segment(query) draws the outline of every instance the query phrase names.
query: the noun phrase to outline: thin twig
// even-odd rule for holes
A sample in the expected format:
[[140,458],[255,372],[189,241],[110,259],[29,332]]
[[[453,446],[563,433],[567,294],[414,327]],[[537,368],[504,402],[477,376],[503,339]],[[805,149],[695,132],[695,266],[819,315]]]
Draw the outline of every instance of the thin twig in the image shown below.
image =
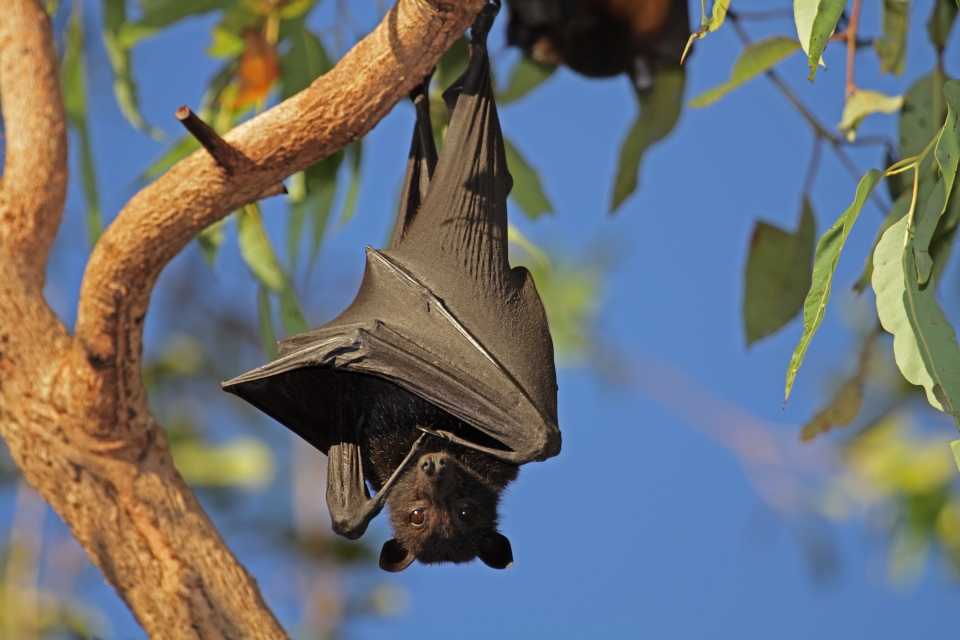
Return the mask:
[[217,164],[225,170],[228,175],[233,175],[238,168],[243,164],[250,161],[228,143],[211,127],[184,105],[177,109],[175,116],[181,123],[201,144],[213,157]]
[[847,37],[847,55],[846,86],[845,93],[847,101],[857,90],[854,80],[855,54],[857,43],[856,38],[859,18],[861,7],[861,0],[854,0],[849,23],[846,31]]
[[813,147],[804,182],[802,194],[806,200],[810,199],[817,172],[822,156],[822,146],[823,138],[815,134]]

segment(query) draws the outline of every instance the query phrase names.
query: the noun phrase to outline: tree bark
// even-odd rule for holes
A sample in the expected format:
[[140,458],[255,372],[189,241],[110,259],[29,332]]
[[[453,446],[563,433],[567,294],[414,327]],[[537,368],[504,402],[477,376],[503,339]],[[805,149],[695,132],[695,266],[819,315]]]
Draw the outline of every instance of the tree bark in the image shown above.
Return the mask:
[[400,0],[378,27],[308,89],[231,131],[224,139],[247,159],[228,173],[204,149],[193,153],[135,196],[118,215],[93,250],[82,282],[76,329],[72,337],[43,300],[44,270],[62,213],[66,187],[66,131],[56,56],[49,22],[38,0],[4,0],[0,18],[0,91],[6,135],[6,155],[0,187],[0,431],[22,473],[58,513],[152,638],[279,638],[287,636],[264,603],[255,581],[232,555],[172,463],[164,432],[149,412],[140,376],[143,321],[154,285],[163,267],[201,230],[243,205],[277,192],[280,182],[364,135],[429,72],[444,51],[463,33],[486,0]]

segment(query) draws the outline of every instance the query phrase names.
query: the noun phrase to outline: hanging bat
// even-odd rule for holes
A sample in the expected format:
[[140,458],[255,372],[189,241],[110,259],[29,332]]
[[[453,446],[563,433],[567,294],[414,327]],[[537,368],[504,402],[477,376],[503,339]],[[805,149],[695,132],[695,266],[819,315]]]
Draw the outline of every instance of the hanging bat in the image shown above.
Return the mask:
[[528,270],[507,264],[507,195],[512,187],[490,81],[486,38],[500,5],[485,6],[472,27],[470,62],[463,76],[444,94],[449,110],[448,133],[438,158],[434,144],[427,97],[429,79],[412,93],[417,119],[395,230],[388,250],[367,249],[366,267],[358,294],[350,306],[329,324],[281,341],[275,361],[224,383],[223,387],[267,413],[328,455],[327,501],[335,532],[352,540],[360,536],[387,503],[395,537],[382,545],[380,567],[397,572],[413,563],[466,562],[477,557],[494,569],[512,565],[510,541],[497,531],[499,494],[518,474],[519,465],[558,455],[562,443],[557,421],[557,386],[552,343],[543,306]]
[[630,76],[638,90],[645,91],[652,88],[658,65],[678,65],[685,45],[690,33],[687,0],[508,0],[509,20],[507,31],[508,43],[520,48],[533,59],[544,64],[564,64],[581,74],[590,77],[608,77],[625,73]]

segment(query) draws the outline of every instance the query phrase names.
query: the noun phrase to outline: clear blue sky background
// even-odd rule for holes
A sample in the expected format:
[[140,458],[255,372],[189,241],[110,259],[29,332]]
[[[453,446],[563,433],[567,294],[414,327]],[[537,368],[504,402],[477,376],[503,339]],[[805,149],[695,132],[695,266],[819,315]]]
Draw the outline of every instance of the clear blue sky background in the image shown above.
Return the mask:
[[[934,561],[914,586],[893,589],[885,582],[886,541],[862,520],[827,524],[780,518],[759,499],[734,455],[650,397],[613,386],[588,369],[563,369],[559,377],[563,454],[547,463],[527,465],[502,504],[502,531],[512,539],[516,564],[499,573],[482,566],[414,567],[390,579],[408,589],[409,605],[396,619],[355,621],[343,631],[355,638],[813,638],[944,638],[957,636],[958,585]],[[686,110],[673,135],[646,155],[639,190],[614,218],[606,214],[619,146],[637,111],[626,77],[595,82],[562,70],[528,98],[500,109],[502,127],[540,174],[557,213],[532,223],[513,210],[510,218],[533,240],[561,256],[586,256],[599,245],[612,259],[597,329],[629,359],[673,363],[694,381],[794,440],[799,427],[824,398],[823,379],[850,366],[854,340],[849,318],[870,309],[871,296],[857,302],[849,292],[881,216],[868,204],[841,259],[833,307],[816,337],[790,403],[781,410],[784,371],[801,329],[798,321],[747,351],[740,316],[747,242],[757,217],[791,229],[797,224],[800,192],[812,142],[811,132],[765,79],[754,81],[707,110]],[[330,238],[305,298],[310,324],[324,323],[351,300],[363,267],[363,245],[384,245],[409,144],[413,110],[405,104],[395,109],[368,137],[356,218]],[[196,106],[214,64],[203,54],[212,20],[191,20],[136,50],[135,67],[146,117],[173,136],[181,135],[172,112],[183,103]],[[102,52],[92,60],[93,133],[107,217],[112,217],[134,192],[134,179],[163,147],[127,126],[109,94],[109,71]],[[47,296],[69,326],[74,323],[77,291],[87,250],[83,237],[82,201],[74,172],[67,213],[55,250]],[[838,122],[842,103],[844,63],[842,48],[831,44],[815,85],[808,84],[802,56],[791,57],[780,70],[828,124]],[[725,80],[741,46],[726,27],[699,43],[688,65],[688,98]],[[192,269],[254,315],[255,290],[230,240],[211,278],[191,246],[169,269]],[[276,569],[242,530],[217,523],[286,625],[292,622]],[[856,182],[825,152],[814,197],[819,235],[852,200]],[[84,576],[86,593],[107,610],[116,637],[142,637],[133,619],[96,573]],[[924,27],[932,2],[919,0],[914,11],[906,78],[916,78],[934,67]],[[814,525],[838,551],[839,571],[829,580],[815,580],[803,543]],[[861,86],[895,93],[905,89],[905,80],[877,76],[875,55],[862,51],[856,77]],[[692,386],[672,389],[690,406],[719,411]],[[862,34],[879,32],[878,2],[864,2]],[[774,32],[792,34],[790,20],[747,26],[755,38]],[[947,314],[960,319],[954,276],[945,284]],[[883,162],[876,148],[852,153],[863,170]],[[270,228],[280,244],[282,207],[266,205]],[[946,58],[952,76],[960,74],[957,28]],[[784,2],[734,1],[734,8],[757,10],[790,5]],[[864,130],[890,134],[896,121],[878,116]],[[155,305],[148,320],[146,351],[157,348],[150,328],[166,310]],[[379,545],[389,534],[382,521],[367,533]],[[504,50],[494,58],[498,69],[508,68],[516,54]],[[503,50],[502,30],[493,40],[492,50]],[[356,577],[357,585],[380,577]],[[956,436],[943,429],[944,443]]]

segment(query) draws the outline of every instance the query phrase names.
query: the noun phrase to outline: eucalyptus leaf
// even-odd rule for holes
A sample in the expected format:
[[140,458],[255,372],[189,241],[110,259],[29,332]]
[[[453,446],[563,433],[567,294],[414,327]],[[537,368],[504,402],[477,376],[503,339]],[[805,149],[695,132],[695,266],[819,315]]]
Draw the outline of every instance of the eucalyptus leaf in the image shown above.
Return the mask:
[[870,251],[868,255],[861,275],[853,289],[858,293],[862,293],[870,284],[873,272],[873,258],[876,248],[885,232],[894,224],[906,215],[909,210],[912,199],[912,191],[904,191],[894,202],[884,219],[879,228]]
[[502,105],[520,99],[543,82],[552,76],[556,68],[556,65],[547,65],[537,62],[526,56],[521,56],[511,72],[507,87],[503,92],[498,94],[496,98],[498,103]]
[[128,122],[138,130],[146,132],[158,141],[163,139],[162,132],[146,123],[139,109],[137,88],[131,72],[131,58],[130,51],[121,40],[121,32],[127,21],[125,0],[104,0],[104,26],[102,37],[109,62],[114,75],[113,88],[116,100],[121,112]]
[[797,374],[810,343],[821,323],[830,297],[834,273],[844,244],[860,212],[882,175],[880,171],[872,168],[859,182],[854,201],[850,206],[824,234],[820,239],[815,250],[812,284],[804,303],[803,334],[793,354],[787,371],[784,403],[788,398]]
[[907,35],[909,30],[909,16],[910,4],[909,0],[882,0],[882,14],[883,36],[875,38],[873,44],[874,49],[881,61],[880,73],[892,73],[898,76],[903,73],[906,54]]
[[678,121],[682,107],[685,82],[685,70],[681,67],[661,67],[657,72],[653,88],[648,92],[637,94],[641,113],[621,146],[618,170],[616,175],[612,199],[611,211],[616,211],[625,200],[638,188],[638,176],[643,155],[650,146],[661,140],[671,132]]
[[281,322],[289,335],[294,335],[302,333],[310,329],[303,314],[295,293],[292,288],[288,286],[280,293],[280,316]]
[[818,65],[826,67],[822,59],[823,52],[829,39],[833,34],[840,17],[846,4],[846,0],[794,0],[794,17],[799,41],[801,46],[808,57],[808,64],[811,74],[807,77],[810,81],[814,80]]
[[930,40],[938,52],[942,52],[945,48],[957,14],[960,3],[955,0],[934,0],[934,7],[930,17],[927,23],[927,29]]
[[87,115],[86,75],[87,67],[83,27],[82,10],[78,8],[70,15],[65,34],[64,51],[61,69],[61,83],[64,106],[68,123],[75,132],[79,141],[79,148],[82,185],[86,206],[84,219],[90,246],[95,245],[102,231],[102,217],[97,182]]
[[936,70],[915,81],[906,92],[898,123],[900,158],[907,158],[919,154],[926,146],[941,127],[946,117],[946,106],[942,98],[943,85],[946,78]]
[[681,56],[681,65],[687,55],[694,40],[705,37],[706,33],[715,31],[720,28],[725,20],[730,4],[730,0],[713,0],[711,13],[708,18],[706,14],[706,0],[701,0],[702,12],[701,28],[690,35],[683,52]]
[[208,445],[194,438],[181,440],[174,440],[170,442],[171,453],[177,468],[188,484],[195,487],[262,489],[271,483],[274,471],[274,459],[272,451],[267,444],[257,439],[248,437],[239,437],[220,445]]
[[802,310],[806,294],[810,289],[812,278],[811,271],[815,238],[815,220],[809,202],[805,198],[797,232],[791,233],[764,222],[757,222],[752,235],[745,273],[745,288],[743,310],[746,339],[748,345],[778,330]]
[[287,286],[287,278],[274,252],[262,223],[258,207],[252,203],[237,211],[238,231],[238,238],[241,255],[244,261],[262,285],[273,292],[282,292]]
[[129,47],[140,39],[150,36],[161,29],[185,18],[227,8],[237,3],[237,0],[141,0],[139,4],[140,10],[140,18],[134,23],[128,23],[121,30],[121,41],[124,47]]
[[858,126],[866,116],[875,113],[893,114],[899,111],[904,103],[904,96],[890,96],[877,91],[867,90],[856,90],[846,101],[838,128],[844,135],[849,142],[855,142]]
[[225,234],[225,218],[215,222],[202,231],[197,236],[197,242],[200,248],[205,261],[211,269],[214,263],[217,252],[224,240]]
[[281,98],[285,100],[305,89],[318,77],[328,72],[333,65],[320,41],[306,28],[302,27],[292,35],[290,50],[280,58],[282,82]]
[[957,410],[960,406],[960,351],[955,332],[935,300],[932,287],[921,288],[915,275],[916,266],[911,245],[911,230],[912,216],[908,215],[891,227],[884,235],[875,253],[872,283],[875,292],[878,315],[885,330],[894,335],[894,356],[899,369],[908,382],[925,387],[928,402],[934,407],[957,416]]
[[539,175],[526,161],[505,136],[504,141],[507,165],[513,180],[513,187],[509,194],[529,219],[537,219],[541,214],[554,212],[552,206],[543,191]]
[[268,291],[262,286],[258,287],[257,302],[257,311],[258,325],[264,350],[267,355],[271,360],[275,358],[278,350],[277,342],[273,327],[272,313]]
[[344,226],[351,220],[354,214],[359,190],[362,158],[363,140],[359,139],[346,148],[346,154],[350,161],[349,183],[343,207],[340,218],[339,225]]
[[948,108],[946,120],[935,149],[935,156],[939,169],[939,179],[923,209],[915,211],[913,246],[917,268],[918,282],[922,285],[928,281],[934,263],[929,254],[929,245],[952,192],[960,158],[960,94],[960,81],[950,81],[944,84],[943,92]]
[[950,442],[951,449],[954,456],[954,459],[958,466],[958,469],[960,469],[960,440],[956,440]]
[[799,42],[795,39],[783,36],[774,36],[767,39],[749,44],[740,54],[734,64],[731,73],[730,80],[723,84],[708,90],[688,102],[688,106],[696,108],[710,106],[728,93],[757,76],[767,71],[796,51],[799,47]]
[[461,37],[445,52],[438,62],[434,73],[434,77],[438,85],[444,90],[448,87],[466,71],[469,59],[469,50],[468,43],[466,38]]
[[810,420],[803,426],[800,437],[802,441],[808,441],[820,434],[829,431],[835,427],[848,425],[858,416],[862,403],[862,388],[865,369],[861,367],[853,378],[845,383],[831,400]]

